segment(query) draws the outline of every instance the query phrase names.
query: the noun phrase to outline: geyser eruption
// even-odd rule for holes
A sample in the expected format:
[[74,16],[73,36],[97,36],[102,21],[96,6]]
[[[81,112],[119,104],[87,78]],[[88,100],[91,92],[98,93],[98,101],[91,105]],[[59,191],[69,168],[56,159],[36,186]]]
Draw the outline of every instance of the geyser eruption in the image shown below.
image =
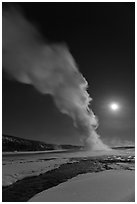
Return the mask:
[[82,139],[86,145],[94,150],[105,150],[109,148],[101,141],[95,130],[98,124],[97,120],[89,106],[91,99],[87,91],[87,82],[78,69],[75,62],[66,45],[58,44],[53,44],[45,43],[37,30],[31,23],[27,21],[21,13],[16,10],[12,8],[13,9],[5,10],[3,12],[3,66],[5,71],[11,76],[18,81],[24,83],[33,85],[35,88],[43,94],[48,94],[52,95],[56,105],[61,112],[70,116],[73,120],[75,125],[79,130]]

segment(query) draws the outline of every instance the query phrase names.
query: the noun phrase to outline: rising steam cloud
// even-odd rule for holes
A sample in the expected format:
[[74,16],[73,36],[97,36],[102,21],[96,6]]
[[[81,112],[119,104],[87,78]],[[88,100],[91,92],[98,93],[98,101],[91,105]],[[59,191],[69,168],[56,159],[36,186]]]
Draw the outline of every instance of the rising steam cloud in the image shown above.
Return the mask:
[[70,116],[74,120],[74,125],[78,128],[80,135],[85,144],[94,150],[98,150],[107,149],[107,146],[103,144],[101,140],[95,130],[98,124],[97,120],[89,106],[91,99],[87,91],[87,82],[79,71],[75,62],[67,47],[61,44],[49,44],[44,41],[35,27],[31,23],[27,21],[21,13],[14,9],[3,10],[3,67],[6,72],[15,79],[20,82],[33,85],[37,90],[43,94],[50,94],[53,98],[56,105],[61,112]]

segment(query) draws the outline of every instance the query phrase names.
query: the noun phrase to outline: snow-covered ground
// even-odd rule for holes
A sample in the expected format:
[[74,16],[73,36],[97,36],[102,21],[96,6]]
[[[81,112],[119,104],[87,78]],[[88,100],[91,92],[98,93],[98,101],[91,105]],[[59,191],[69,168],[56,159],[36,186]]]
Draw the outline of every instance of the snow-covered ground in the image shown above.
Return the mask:
[[2,180],[3,186],[7,186],[12,184],[18,180],[20,180],[26,177],[38,175],[46,172],[53,169],[58,168],[61,164],[66,163],[67,163],[69,159],[64,159],[58,158],[60,159],[43,160],[45,159],[37,160],[32,159],[24,160],[17,160],[7,161],[3,162],[2,176]]
[[76,177],[69,180],[68,181],[57,186],[42,192],[36,195],[28,201],[33,202],[119,202],[134,202],[135,180],[135,172],[133,171],[121,170],[108,170],[110,171],[106,171],[97,173],[88,173],[83,175],[79,175]]
[[12,184],[18,180],[20,180],[26,177],[37,175],[41,174],[53,169],[58,168],[61,164],[66,163],[72,158],[81,157],[93,157],[102,155],[130,155],[128,156],[134,155],[134,151],[128,150],[121,151],[111,150],[113,151],[108,151],[104,152],[100,151],[96,151],[92,152],[88,151],[70,151],[66,152],[62,151],[43,152],[44,153],[38,152],[32,152],[34,153],[29,152],[23,153],[25,152],[19,153],[16,152],[12,153],[5,154],[3,155],[3,159],[2,176],[3,186],[7,186]]
[[[87,201],[91,202],[102,201],[106,202],[121,201],[134,201],[134,194],[135,186],[134,181],[135,177],[134,172],[134,159],[135,161],[134,149],[125,149],[123,150],[115,150],[103,152],[101,151],[78,151],[56,152],[45,152],[41,153],[37,152],[33,153],[18,153],[10,154],[10,153],[3,155],[3,186],[8,186],[14,183],[20,179],[21,181],[11,187],[3,188],[3,198],[5,202],[10,201],[20,201],[21,196],[23,195],[24,202],[29,200],[32,201],[58,202],[65,201],[63,202],[71,201],[85,202]],[[24,189],[25,183],[29,182],[32,181],[31,185],[26,186],[27,190],[24,195]],[[40,179],[46,178],[47,174],[48,176],[46,183]],[[28,177],[32,177],[26,180],[22,180],[22,179]],[[30,189],[34,192],[28,193]],[[67,165],[60,166],[65,163]],[[54,171],[49,171],[55,169],[57,169]],[[49,172],[50,173],[45,174],[43,173]],[[81,173],[85,173],[82,176]],[[51,179],[55,177],[55,180]],[[61,167],[58,169],[55,168]],[[40,176],[40,174],[44,174]],[[42,191],[46,189],[46,191]],[[38,192],[42,192],[38,194]],[[32,176],[39,176],[35,177]]]

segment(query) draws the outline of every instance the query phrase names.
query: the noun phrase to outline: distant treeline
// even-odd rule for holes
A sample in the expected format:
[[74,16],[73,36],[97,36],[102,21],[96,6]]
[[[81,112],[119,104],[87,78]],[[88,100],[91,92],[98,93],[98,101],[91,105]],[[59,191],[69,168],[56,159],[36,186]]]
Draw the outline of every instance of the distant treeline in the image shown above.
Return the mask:
[[21,138],[13,136],[5,135],[3,135],[2,138],[2,151],[5,152],[22,151],[38,151],[55,150],[68,149],[72,149],[77,150],[81,148],[81,146],[67,145],[48,144],[40,141],[35,141]]

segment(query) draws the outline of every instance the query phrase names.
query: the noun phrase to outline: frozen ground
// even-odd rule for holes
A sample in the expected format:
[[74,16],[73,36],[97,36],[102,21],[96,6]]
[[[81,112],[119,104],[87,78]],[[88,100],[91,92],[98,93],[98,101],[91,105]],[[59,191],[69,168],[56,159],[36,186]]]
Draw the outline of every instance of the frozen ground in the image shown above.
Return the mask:
[[18,180],[20,180],[26,177],[38,175],[59,167],[61,164],[66,163],[68,162],[70,158],[89,157],[93,157],[103,155],[125,155],[130,156],[134,154],[131,150],[127,150],[125,151],[110,151],[104,152],[100,151],[94,152],[81,152],[83,151],[77,152],[61,152],[60,150],[60,153],[56,151],[44,152],[35,152],[27,153],[29,152],[21,153],[14,152],[12,153],[5,153],[3,154],[2,181],[3,186],[7,186],[12,184]]
[[[86,174],[90,172],[90,177],[91,183],[89,182],[85,188],[88,188],[94,180],[96,180],[100,174],[105,183],[106,175],[115,170],[115,175],[113,180],[124,179],[120,182],[131,182],[134,190],[134,185],[132,181],[134,180],[134,159],[135,161],[134,153],[134,149],[127,149],[125,150],[116,150],[104,152],[86,152],[82,151],[76,152],[77,151],[69,152],[71,151],[66,152],[34,153],[19,153],[7,154],[3,155],[3,201],[27,201],[35,195],[43,191],[50,192],[49,190],[58,185],[58,187],[64,183],[64,185],[68,185],[68,180],[85,173],[84,182],[86,182]],[[124,176],[119,177],[119,172]],[[123,183],[125,189],[127,184]],[[127,180],[123,178],[126,178],[125,174],[127,174]],[[131,194],[131,200],[133,197]],[[63,187],[64,189],[68,187]],[[81,177],[79,177],[81,181]],[[79,188],[79,192],[81,191]],[[127,191],[127,189],[124,190]]]
[[116,202],[120,201],[123,202],[127,202],[134,201],[135,181],[135,175],[133,171],[126,171],[122,170],[120,171],[112,170],[108,170],[110,171],[105,171],[97,173],[89,173],[82,175],[78,175],[77,177],[73,178],[68,181],[57,186],[42,192],[38,194],[28,201],[33,202],[92,202]]
[[[3,157],[2,180],[2,184],[3,186],[7,186],[13,184],[13,183],[26,177],[38,175],[46,172],[59,167],[61,164],[66,163],[70,160],[68,159],[74,157],[79,157],[83,156],[83,152],[72,152],[64,153],[64,151],[53,151],[55,150],[47,152],[48,151],[40,152],[18,152],[20,153],[14,152],[9,152],[3,153]],[[84,153],[84,156],[89,156],[89,153]],[[93,157],[95,153],[92,153]]]
[[26,177],[35,176],[46,172],[59,167],[60,165],[68,162],[68,159],[63,159],[58,158],[60,159],[53,159],[47,160],[47,159],[29,160],[23,160],[9,161],[3,162],[2,181],[3,186],[7,186],[12,184],[18,180],[20,180]]

